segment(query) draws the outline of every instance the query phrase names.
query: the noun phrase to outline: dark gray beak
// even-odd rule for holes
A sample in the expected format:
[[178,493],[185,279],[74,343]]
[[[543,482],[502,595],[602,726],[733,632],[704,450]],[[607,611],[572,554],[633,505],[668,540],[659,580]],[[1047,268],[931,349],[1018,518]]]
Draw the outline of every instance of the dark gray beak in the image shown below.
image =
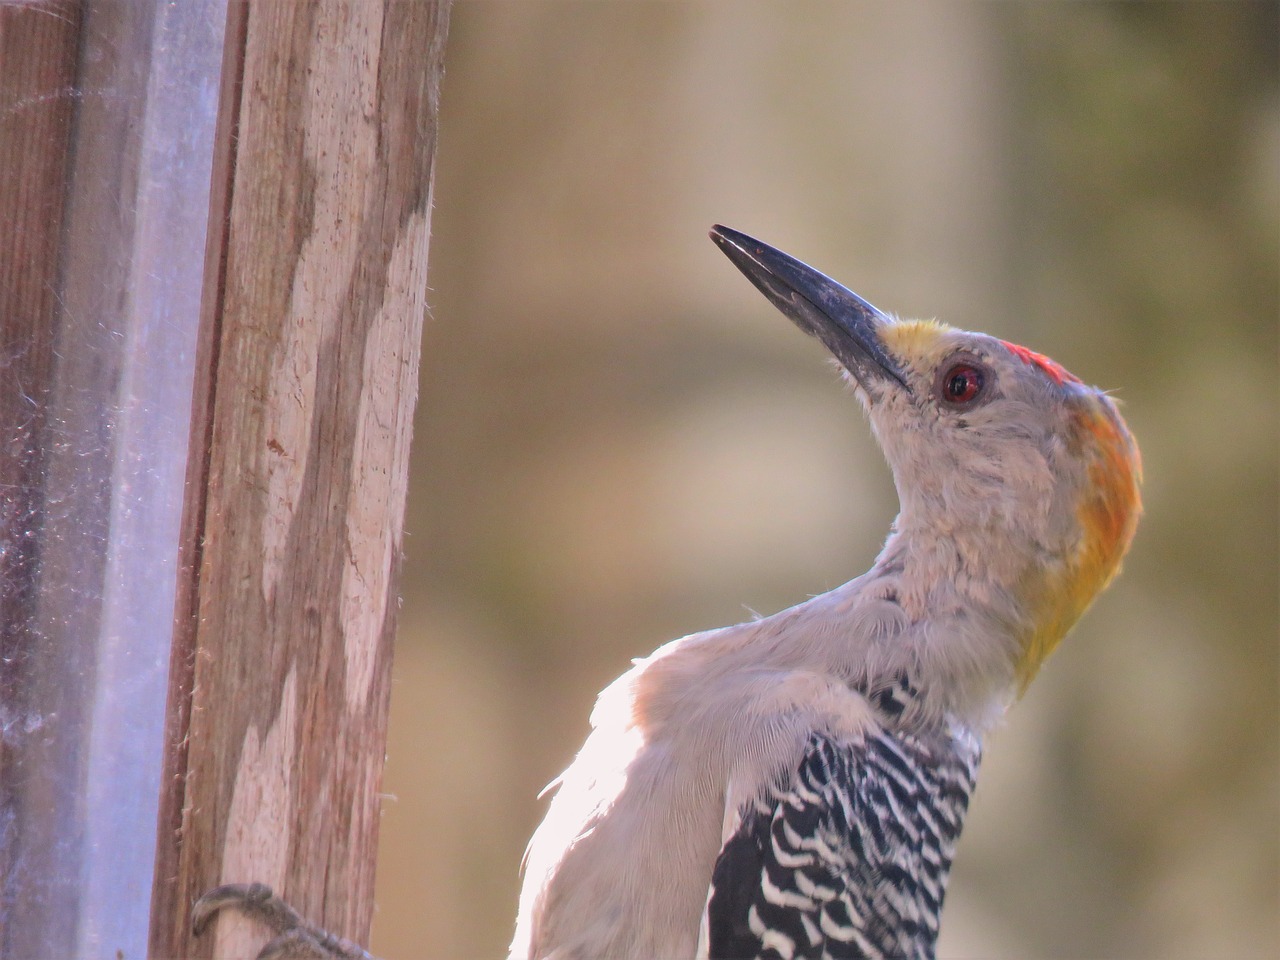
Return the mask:
[[730,228],[716,224],[709,235],[734,264],[776,307],[804,331],[820,340],[865,389],[872,380],[892,380],[905,389],[910,390],[898,365],[881,343],[877,330],[892,322],[875,307],[832,279],[771,246]]

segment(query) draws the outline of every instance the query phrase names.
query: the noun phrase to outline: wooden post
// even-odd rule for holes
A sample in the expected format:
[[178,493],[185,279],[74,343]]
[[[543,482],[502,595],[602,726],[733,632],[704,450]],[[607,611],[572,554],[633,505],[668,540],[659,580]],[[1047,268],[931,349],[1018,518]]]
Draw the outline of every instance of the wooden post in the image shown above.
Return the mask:
[[426,270],[439,81],[448,16],[448,0],[297,0],[246,4],[235,0],[228,25],[219,156],[215,161],[214,221],[223,227],[209,248],[203,350],[209,380],[197,388],[187,512],[189,588],[179,599],[170,691],[168,747],[152,915],[152,957],[253,956],[265,933],[231,914],[219,918],[216,937],[190,938],[188,913],[195,897],[219,882],[264,881],[333,932],[368,941],[410,436],[426,290]]
[[[12,709],[28,694],[25,652],[16,646],[21,625],[30,619],[32,577],[26,572],[34,562],[33,519],[40,507],[31,500],[38,492],[43,459],[38,441],[53,360],[53,338],[43,333],[55,327],[59,241],[63,218],[67,158],[73,110],[72,96],[65,94],[74,86],[81,14],[76,4],[68,2],[41,8],[0,4],[0,169],[11,173],[0,177],[0,370],[17,389],[0,389],[0,529],[4,536],[0,565],[0,702]],[[0,738],[0,792],[15,785],[4,773],[13,747],[7,738]],[[0,810],[9,811],[7,797],[0,794]],[[0,862],[0,876],[9,872]]]
[[[63,2],[36,7],[0,4],[0,171],[0,271],[0,519],[0,825],[0,956],[30,956],[49,945],[32,932],[48,925],[48,918],[62,919],[68,898],[54,887],[27,883],[23,874],[45,870],[57,856],[32,855],[29,845],[48,851],[59,824],[44,783],[28,773],[44,759],[40,738],[29,735],[42,706],[35,695],[43,670],[30,630],[36,604],[35,579],[46,455],[41,443],[54,363],[54,331],[57,327],[59,245],[63,221],[73,102],[69,93],[75,82],[81,15],[77,3]],[[73,941],[69,932],[56,943],[66,950]],[[15,914],[28,918],[25,925],[9,922]]]

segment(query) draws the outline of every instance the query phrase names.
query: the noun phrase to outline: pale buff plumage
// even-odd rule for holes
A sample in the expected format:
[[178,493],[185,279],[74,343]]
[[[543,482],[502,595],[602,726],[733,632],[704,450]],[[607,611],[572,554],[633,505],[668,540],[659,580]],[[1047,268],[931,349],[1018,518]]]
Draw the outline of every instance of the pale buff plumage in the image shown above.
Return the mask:
[[[1119,566],[1139,514],[1137,451],[1112,401],[1044,358],[990,337],[931,322],[894,322],[880,314],[875,333],[904,382],[859,373],[860,355],[841,358],[894,474],[902,509],[872,570],[842,586],[770,617],[673,641],[641,661],[602,692],[592,717],[593,733],[560,780],[545,820],[530,842],[512,958],[694,957],[713,864],[743,805],[794,771],[810,731],[848,734],[881,722],[861,692],[906,669],[921,690],[903,724],[944,719],[980,734],[1000,715]],[[960,409],[938,400],[938,378],[960,360],[980,365],[990,378],[982,402]],[[752,281],[811,333],[810,304],[792,305],[787,281],[775,286],[772,275]]]

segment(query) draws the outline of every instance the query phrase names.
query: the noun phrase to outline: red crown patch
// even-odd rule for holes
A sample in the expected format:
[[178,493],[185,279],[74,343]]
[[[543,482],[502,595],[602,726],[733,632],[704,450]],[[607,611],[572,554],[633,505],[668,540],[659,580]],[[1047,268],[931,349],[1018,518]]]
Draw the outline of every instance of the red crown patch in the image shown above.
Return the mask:
[[1067,381],[1075,383],[1082,383],[1082,381],[1059,364],[1046,356],[1035,352],[1025,347],[1005,341],[1000,341],[1007,349],[1026,364],[1038,367],[1059,385],[1063,385]]

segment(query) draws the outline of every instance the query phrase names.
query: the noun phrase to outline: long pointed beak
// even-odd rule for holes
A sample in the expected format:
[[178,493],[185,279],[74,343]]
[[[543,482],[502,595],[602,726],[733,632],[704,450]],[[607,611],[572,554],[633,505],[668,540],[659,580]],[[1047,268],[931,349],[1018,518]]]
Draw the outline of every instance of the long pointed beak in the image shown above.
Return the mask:
[[832,279],[771,246],[733,229],[716,224],[710,232],[710,237],[753,284],[782,312],[804,331],[820,340],[865,389],[873,379],[888,379],[909,390],[901,369],[882,344],[878,334],[879,329],[893,321],[875,307]]

